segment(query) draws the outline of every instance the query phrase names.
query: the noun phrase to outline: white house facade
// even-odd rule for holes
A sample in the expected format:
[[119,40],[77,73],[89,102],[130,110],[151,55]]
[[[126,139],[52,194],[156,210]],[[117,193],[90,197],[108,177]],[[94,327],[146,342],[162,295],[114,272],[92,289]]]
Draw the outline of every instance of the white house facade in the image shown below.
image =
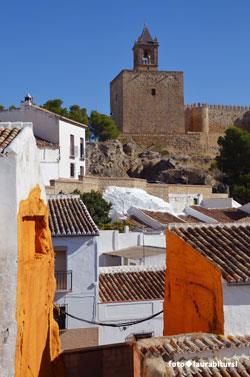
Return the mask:
[[[163,305],[165,281],[165,265],[160,266],[124,266],[99,268],[99,300],[97,313],[98,315],[98,320],[104,324],[113,323],[118,327],[100,326],[99,331],[99,340],[100,344],[120,343],[125,341],[128,337],[134,334],[142,334],[149,333],[155,336],[163,336]],[[121,323],[135,322],[135,325],[127,326]],[[140,322],[144,319],[148,320]]]
[[[27,122],[32,122],[33,126],[34,136],[38,139],[39,155],[42,168],[44,183],[49,186],[50,180],[61,178],[70,179],[82,179],[86,171],[85,156],[86,144],[85,131],[87,126],[49,111],[33,104],[27,99],[20,108],[0,111],[0,121],[7,121],[14,122],[18,121]],[[41,145],[44,140],[44,146]]]
[[37,187],[41,190],[41,198],[45,199],[45,193],[40,172],[36,144],[32,129],[32,124],[28,123],[14,122],[16,123],[4,122],[0,124],[0,179],[1,183],[0,188],[0,230],[1,234],[0,241],[0,303],[1,307],[0,316],[0,377],[7,377],[13,376],[15,369],[15,357],[17,346],[18,331],[17,320],[17,294],[18,278],[19,250],[20,246],[18,234],[19,229],[17,220],[20,207],[20,202],[27,199],[31,191]]
[[99,266],[102,267],[128,265],[145,265],[149,266],[154,265],[161,265],[165,264],[166,258],[166,240],[164,232],[159,231],[159,232],[142,231],[138,232],[130,231],[126,225],[124,234],[116,230],[101,230],[98,240]]
[[98,263],[97,240],[99,232],[83,203],[77,195],[58,195],[48,197],[49,217],[49,223],[52,235],[52,240],[55,253],[55,266],[56,288],[55,303],[62,312],[55,313],[61,329],[70,329],[87,327],[91,327],[89,323],[80,322],[64,314],[64,311],[74,316],[86,319],[93,322],[96,318],[96,309],[98,293]]

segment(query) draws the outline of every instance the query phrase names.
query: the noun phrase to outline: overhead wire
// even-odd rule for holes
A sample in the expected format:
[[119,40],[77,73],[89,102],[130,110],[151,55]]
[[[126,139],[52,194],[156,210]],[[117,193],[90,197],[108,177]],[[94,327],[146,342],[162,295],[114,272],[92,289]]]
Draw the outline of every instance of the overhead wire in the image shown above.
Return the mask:
[[112,323],[97,321],[92,321],[82,318],[75,316],[67,312],[62,309],[60,309],[60,312],[71,318],[90,324],[93,324],[101,326],[112,327],[118,328],[122,327],[126,328],[136,324],[144,322],[152,319],[158,316],[163,313],[163,310],[160,311],[150,316],[143,318],[137,320],[124,322],[116,323]]

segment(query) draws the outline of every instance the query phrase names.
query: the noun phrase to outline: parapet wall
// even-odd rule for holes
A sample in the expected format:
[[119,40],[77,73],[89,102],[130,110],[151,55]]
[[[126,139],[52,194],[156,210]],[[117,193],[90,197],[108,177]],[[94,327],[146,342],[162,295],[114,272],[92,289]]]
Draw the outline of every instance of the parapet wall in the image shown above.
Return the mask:
[[170,194],[182,195],[197,194],[201,194],[205,198],[211,198],[219,195],[223,198],[229,196],[226,194],[212,194],[212,186],[202,185],[193,185],[171,184],[149,184],[146,180],[137,178],[127,178],[103,177],[85,176],[83,181],[68,179],[51,180],[51,185],[46,187],[46,194],[58,194],[61,190],[65,193],[71,193],[75,190],[79,190],[81,192],[90,192],[91,190],[103,192],[108,186],[113,186],[144,189],[146,191],[150,194],[157,196],[167,201],[169,201]]

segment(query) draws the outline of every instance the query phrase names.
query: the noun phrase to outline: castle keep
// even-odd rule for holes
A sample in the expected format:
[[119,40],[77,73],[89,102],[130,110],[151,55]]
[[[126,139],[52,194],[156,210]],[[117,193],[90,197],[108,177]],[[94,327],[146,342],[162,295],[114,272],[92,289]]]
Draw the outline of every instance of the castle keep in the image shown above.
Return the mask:
[[133,46],[134,66],[132,70],[124,69],[110,82],[110,101],[112,117],[123,134],[132,136],[136,141],[144,139],[146,144],[149,139],[153,142],[164,141],[171,151],[184,148],[203,153],[214,154],[217,148],[217,139],[229,126],[242,124],[250,112],[250,107],[238,106],[209,105],[203,104],[184,105],[184,95],[183,72],[169,71],[158,71],[158,51],[159,45],[157,39],[152,37],[147,27],[145,25],[143,31]]

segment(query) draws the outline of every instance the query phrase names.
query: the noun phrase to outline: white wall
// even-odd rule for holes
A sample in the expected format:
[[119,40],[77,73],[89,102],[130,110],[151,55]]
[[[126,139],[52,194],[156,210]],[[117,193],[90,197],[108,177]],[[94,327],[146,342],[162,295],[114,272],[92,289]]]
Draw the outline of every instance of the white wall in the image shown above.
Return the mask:
[[43,139],[48,140],[54,143],[59,143],[59,136],[58,119],[52,115],[46,112],[40,110],[28,105],[22,105],[20,109],[6,110],[0,112],[0,121],[9,121],[14,122],[18,121],[27,122],[32,122],[33,126],[34,134],[39,137]]
[[166,247],[166,239],[165,234],[161,233],[162,234],[147,234],[140,232],[135,232],[119,233],[119,231],[111,230],[100,231],[100,234],[98,242],[98,246],[99,254],[116,251],[127,248],[135,246],[143,246],[143,243],[145,246]]
[[[54,248],[59,247],[67,248],[67,270],[73,270],[72,281],[72,292],[64,293],[56,293],[55,298],[56,305],[66,305],[69,313],[76,316],[90,320],[95,319],[96,303],[96,299],[98,298],[97,281],[98,262],[97,253],[97,237],[85,236],[81,236],[77,237],[53,237],[52,239]],[[71,328],[90,327],[90,325],[68,317],[66,324],[67,328]]]
[[250,334],[250,284],[242,285],[229,285],[225,284],[223,288],[224,310],[224,318],[225,334],[230,335],[245,335]]
[[[75,163],[75,178],[77,180],[80,173],[80,166],[83,166],[85,173],[86,169],[85,164],[85,160],[82,161],[80,158],[80,138],[83,138],[85,142],[85,128],[79,127],[69,123],[59,120],[59,139],[60,151],[59,174],[60,178],[70,178],[70,163]],[[74,135],[75,147],[75,151],[76,151],[74,159],[70,158],[70,134]]]
[[144,265],[147,266],[155,266],[166,265],[166,251],[165,253],[156,255],[153,255],[145,257],[144,261]]
[[237,208],[241,206],[241,205],[231,198],[214,198],[212,199],[203,199],[201,203],[201,206],[209,209],[216,209],[233,208]]
[[203,197],[197,193],[189,194],[181,194],[169,193],[168,197],[170,198],[168,200],[171,206],[175,213],[181,213],[184,209],[185,207],[189,206],[194,205],[194,199],[198,199],[198,204],[199,204]]
[[48,148],[44,147],[46,148],[40,148],[38,149],[38,153],[39,157],[41,170],[44,184],[48,185],[50,184],[50,180],[59,178],[59,160],[60,158],[59,149],[54,149]]
[[[131,321],[141,319],[152,315],[162,310],[163,308],[163,301],[159,300],[149,301],[115,303],[99,303],[98,308],[98,317],[99,321],[106,323],[110,322],[119,323],[127,321]],[[126,329],[119,327],[117,328],[100,326],[99,330],[100,344],[106,344],[124,342],[127,336],[137,332],[152,332],[153,330],[155,336],[163,336],[163,314],[160,315],[148,321],[128,327]]]
[[23,129],[0,157],[0,218],[0,288],[0,377],[13,377],[15,369],[16,327],[16,305],[17,273],[18,250],[17,235],[17,217],[20,200],[27,199],[31,190],[38,185],[42,190],[42,197],[45,198],[45,192],[41,182],[41,178],[36,145],[32,130],[32,124],[23,124],[19,122],[14,124],[0,124],[0,126],[11,128],[15,127]]
[[[60,120],[48,112],[39,110],[31,105],[24,104],[18,109],[0,111],[0,120],[7,121],[19,121],[32,122],[35,135],[41,138],[60,145],[60,149],[59,172],[57,173],[55,164],[50,166],[48,164],[43,168],[45,184],[48,184],[49,179],[66,178],[71,178],[70,173],[70,163],[75,163],[75,179],[78,179],[80,172],[80,166],[84,167],[84,175],[86,171],[85,160],[81,161],[80,158],[80,136],[85,140],[85,128],[71,124],[71,123]],[[72,133],[75,137],[75,145],[78,152],[75,159],[70,159],[70,136]],[[45,174],[47,168],[50,171]],[[57,174],[53,178],[53,174]]]

